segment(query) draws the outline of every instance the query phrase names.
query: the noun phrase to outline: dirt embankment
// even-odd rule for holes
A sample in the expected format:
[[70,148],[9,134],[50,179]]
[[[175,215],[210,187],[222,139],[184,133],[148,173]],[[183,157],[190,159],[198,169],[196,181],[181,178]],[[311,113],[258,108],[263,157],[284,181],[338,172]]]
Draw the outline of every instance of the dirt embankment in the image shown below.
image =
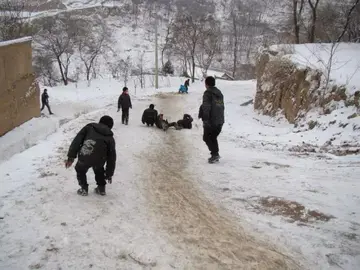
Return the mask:
[[290,123],[294,123],[303,117],[313,108],[319,108],[322,114],[329,114],[336,108],[332,105],[336,102],[343,101],[346,106],[354,106],[360,109],[359,101],[360,95],[359,91],[352,95],[348,95],[344,86],[331,85],[327,83],[324,75],[321,71],[309,68],[300,68],[286,58],[281,56],[285,53],[283,52],[264,50],[260,55],[257,62],[257,90],[254,104],[254,108],[267,115],[274,116],[280,111]]

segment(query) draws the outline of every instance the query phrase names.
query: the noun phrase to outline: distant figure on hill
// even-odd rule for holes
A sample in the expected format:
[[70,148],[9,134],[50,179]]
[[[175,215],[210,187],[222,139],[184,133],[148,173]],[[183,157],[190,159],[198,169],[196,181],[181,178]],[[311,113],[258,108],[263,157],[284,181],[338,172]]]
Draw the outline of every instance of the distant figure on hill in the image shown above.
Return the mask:
[[46,90],[45,88],[41,96],[41,100],[42,104],[41,110],[42,112],[45,107],[46,106],[48,110],[50,115],[52,115],[53,114],[49,105],[49,97],[47,92],[47,88]]
[[122,108],[122,124],[128,125],[129,119],[129,109],[132,108],[132,105],[130,96],[128,92],[128,88],[126,87],[123,88],[123,93],[119,96],[118,103],[118,113]]
[[205,79],[205,84],[206,90],[203,95],[203,101],[201,106],[199,110],[199,118],[201,118],[203,122],[203,126],[204,130],[203,137],[204,142],[206,143],[211,153],[211,157],[208,160],[209,163],[214,163],[219,161],[220,157],[219,152],[219,148],[217,138],[221,132],[224,121],[224,103],[223,96],[220,90],[215,87],[215,78],[210,76]]
[[[77,178],[80,188],[77,193],[82,196],[88,196],[88,186],[86,174],[89,169],[92,168],[95,174],[95,179],[97,184],[96,193],[102,195],[106,195],[105,187],[107,179],[109,184],[111,184],[116,164],[116,154],[115,141],[113,137],[113,133],[111,130],[114,124],[113,119],[109,116],[103,116],[98,123],[91,123],[82,128],[71,143],[68,153],[68,158],[65,164],[65,168],[69,168],[78,156],[78,161],[75,167]],[[105,162],[107,167],[104,169]]]
[[156,123],[158,115],[157,109],[156,111],[154,108],[154,104],[150,104],[149,108],[145,109],[142,116],[142,123],[147,125],[148,126],[152,126]]
[[183,119],[176,121],[178,122],[169,123],[169,127],[174,126],[176,130],[183,129],[191,129],[192,127],[193,118],[188,114],[184,114],[183,117]]

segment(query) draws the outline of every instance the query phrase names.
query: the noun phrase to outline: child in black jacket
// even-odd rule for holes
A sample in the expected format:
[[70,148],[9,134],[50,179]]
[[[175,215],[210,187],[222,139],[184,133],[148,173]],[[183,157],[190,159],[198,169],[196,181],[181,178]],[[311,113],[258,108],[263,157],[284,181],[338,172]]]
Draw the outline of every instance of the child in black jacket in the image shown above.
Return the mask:
[[[87,196],[88,194],[88,186],[86,174],[89,169],[92,168],[95,174],[95,178],[97,185],[95,192],[101,195],[106,195],[105,189],[106,179],[111,185],[116,163],[116,156],[115,141],[113,137],[113,133],[111,130],[113,126],[113,119],[109,116],[103,116],[98,123],[91,123],[82,128],[71,143],[68,153],[68,158],[66,162],[66,168],[69,168],[78,156],[78,161],[75,167],[79,184],[81,188],[76,192],[80,195]],[[104,169],[105,162],[107,167]]]

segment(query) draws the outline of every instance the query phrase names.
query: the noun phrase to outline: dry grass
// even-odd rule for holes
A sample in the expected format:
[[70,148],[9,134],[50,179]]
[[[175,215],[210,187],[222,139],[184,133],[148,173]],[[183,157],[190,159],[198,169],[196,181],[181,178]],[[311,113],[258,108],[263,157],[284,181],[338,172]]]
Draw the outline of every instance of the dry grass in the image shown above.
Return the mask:
[[317,221],[321,221],[326,222],[335,217],[325,214],[315,210],[311,210],[307,209],[303,205],[299,203],[294,201],[290,201],[280,198],[270,196],[268,197],[262,197],[258,199],[258,203],[262,210],[271,214],[285,217],[289,219],[294,222],[296,221],[305,223],[309,223]]

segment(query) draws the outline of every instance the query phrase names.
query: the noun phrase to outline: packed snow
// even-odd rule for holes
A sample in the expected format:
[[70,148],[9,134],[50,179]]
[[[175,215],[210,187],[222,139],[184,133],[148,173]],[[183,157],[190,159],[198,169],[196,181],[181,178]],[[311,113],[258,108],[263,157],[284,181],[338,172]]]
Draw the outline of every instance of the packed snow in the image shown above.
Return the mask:
[[[162,87],[158,92],[151,88],[134,90],[133,84],[129,86],[133,102],[129,126],[122,125],[117,110],[117,99],[122,87],[120,83],[109,79],[93,81],[90,86],[83,84],[49,88],[50,104],[56,115],[32,120],[31,125],[27,123],[1,138],[0,145],[8,144],[4,139],[30,133],[38,126],[40,131],[63,119],[67,120],[37,141],[36,145],[3,161],[0,165],[0,240],[0,269],[142,269],[146,268],[161,269],[219,269],[220,264],[236,270],[248,252],[257,257],[257,253],[245,243],[258,243],[257,251],[264,247],[263,260],[285,261],[291,258],[304,269],[358,269],[360,265],[359,222],[360,184],[358,180],[360,159],[358,155],[339,157],[333,155],[315,153],[307,155],[288,151],[291,146],[323,136],[328,132],[317,129],[305,132],[294,133],[294,127],[286,122],[259,115],[249,106],[239,106],[255,96],[255,81],[233,82],[217,81],[225,97],[226,123],[219,138],[221,161],[215,165],[207,164],[208,151],[202,140],[202,124],[196,118],[204,87],[202,81],[190,85],[189,94],[176,94],[178,87],[185,78],[163,78],[160,82]],[[114,130],[118,155],[117,168],[112,185],[107,185],[107,197],[98,197],[92,193],[87,197],[76,196],[77,184],[75,170],[63,168],[70,142],[83,125],[98,120],[105,113],[115,118]],[[152,102],[171,121],[180,119],[183,113],[190,113],[196,119],[192,130],[160,130],[146,127],[140,123],[141,112]],[[94,186],[93,173],[88,172],[90,188]],[[246,240],[239,246],[240,235],[246,235]]]
[[360,90],[360,44],[356,43],[315,43],[311,44],[291,45],[277,45],[271,46],[271,49],[277,51],[281,51],[294,62],[300,65],[309,67],[315,69],[321,70],[325,75],[329,74],[330,78],[329,79],[331,84],[344,85],[347,87],[347,91],[351,94]]

